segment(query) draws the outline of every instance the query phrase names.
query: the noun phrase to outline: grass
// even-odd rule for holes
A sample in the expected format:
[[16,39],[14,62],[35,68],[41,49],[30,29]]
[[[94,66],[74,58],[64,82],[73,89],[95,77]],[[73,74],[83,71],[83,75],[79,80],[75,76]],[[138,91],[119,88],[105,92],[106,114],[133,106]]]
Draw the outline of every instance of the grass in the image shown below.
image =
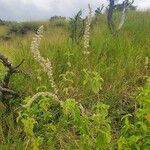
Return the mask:
[[[97,102],[102,101],[110,106],[109,115],[112,121],[112,126],[116,137],[121,127],[121,119],[123,115],[134,112],[136,103],[135,97],[138,93],[138,88],[144,85],[145,69],[145,59],[146,57],[150,58],[150,37],[149,39],[150,31],[150,12],[128,12],[127,19],[123,27],[120,32],[113,36],[110,34],[106,24],[106,16],[102,15],[99,17],[97,23],[92,25],[90,40],[90,49],[91,53],[89,57],[89,62],[85,62],[83,54],[83,42],[77,44],[72,42],[69,36],[68,22],[57,22],[51,21],[36,24],[44,24],[45,30],[40,47],[40,51],[42,56],[50,59],[53,65],[54,77],[56,83],[59,89],[59,94],[61,99],[64,100],[70,97],[81,103],[87,110]],[[16,109],[20,106],[18,105],[25,97],[33,95],[38,92],[42,91],[46,91],[51,88],[48,81],[47,75],[43,73],[42,69],[32,56],[30,49],[33,33],[29,33],[24,36],[14,34],[12,39],[7,41],[0,41],[0,52],[7,56],[13,64],[18,64],[22,59],[26,60],[20,68],[21,73],[14,75],[11,81],[11,87],[23,95],[21,99],[16,100],[18,103],[13,101],[12,107],[12,111],[7,114],[7,118],[16,113]],[[83,71],[84,68],[88,68],[99,73],[104,81],[101,91],[97,95],[93,93],[82,84],[84,76]],[[69,59],[71,63],[71,72],[74,74],[73,79],[73,84],[74,90],[66,96],[63,92],[63,87],[61,86],[62,80],[60,76],[68,70],[68,66],[67,63]],[[4,146],[0,145],[0,149],[17,149],[19,150],[23,148],[17,146],[22,142],[20,137],[17,138],[13,145],[9,145],[10,141],[8,135]],[[17,131],[19,137],[20,127],[7,123],[8,127],[14,126],[12,129],[11,136],[15,137]],[[0,35],[3,35],[7,31],[8,27],[0,26]],[[0,63],[0,72],[2,78],[4,71],[4,67]],[[10,123],[13,123],[14,118],[9,118]],[[0,143],[1,139],[1,128],[0,130]],[[14,148],[11,146],[14,145]]]

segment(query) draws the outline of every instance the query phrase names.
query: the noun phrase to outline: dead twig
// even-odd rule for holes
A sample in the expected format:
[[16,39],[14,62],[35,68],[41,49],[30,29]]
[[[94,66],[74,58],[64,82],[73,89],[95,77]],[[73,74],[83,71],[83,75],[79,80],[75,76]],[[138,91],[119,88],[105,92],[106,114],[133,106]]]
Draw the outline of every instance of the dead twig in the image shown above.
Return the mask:
[[18,96],[18,92],[17,94],[15,91],[5,88],[4,88],[0,86],[0,90],[1,92],[5,92],[12,95],[17,96]]
[[7,57],[6,57],[2,54],[0,52],[0,59],[3,65],[7,68],[8,68],[8,69],[5,74],[4,76],[4,80],[3,78],[2,83],[0,87],[0,92],[2,93],[1,97],[2,95],[2,101],[6,100],[8,95],[18,97],[19,95],[18,93],[10,89],[9,90],[9,85],[11,76],[15,73],[18,73],[19,72],[18,68],[23,64],[24,60],[21,61],[17,66],[13,66],[9,61]]

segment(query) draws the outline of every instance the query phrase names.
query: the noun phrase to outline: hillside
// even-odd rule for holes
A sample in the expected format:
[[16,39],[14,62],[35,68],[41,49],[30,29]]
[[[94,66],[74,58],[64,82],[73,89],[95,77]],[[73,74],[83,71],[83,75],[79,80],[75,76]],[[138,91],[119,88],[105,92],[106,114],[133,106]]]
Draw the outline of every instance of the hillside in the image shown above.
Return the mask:
[[[86,50],[84,46],[84,37],[77,41],[72,41],[71,36],[72,32],[69,20],[56,19],[45,22],[37,22],[23,23],[27,26],[33,27],[27,33],[21,34],[18,31],[9,33],[11,25],[0,25],[0,36],[8,35],[8,38],[1,38],[0,43],[0,53],[6,56],[13,65],[17,65],[24,59],[23,63],[19,68],[19,72],[12,76],[10,82],[9,87],[18,93],[20,97],[10,98],[1,101],[0,110],[0,150],[11,150],[32,149],[36,150],[38,146],[41,149],[83,149],[88,150],[97,148],[104,150],[110,149],[129,150],[139,149],[148,150],[150,147],[150,113],[149,109],[150,103],[150,89],[149,78],[150,68],[149,64],[150,54],[150,12],[136,12],[132,11],[127,14],[127,19],[121,30],[115,34],[111,34],[107,26],[105,13],[92,20],[90,31],[90,45],[88,49],[89,54],[85,55]],[[36,47],[40,52],[41,56],[36,59],[37,51],[33,52],[31,46],[31,42],[36,39],[35,32],[42,24],[44,28],[39,35],[43,35],[36,40],[40,42]],[[7,68],[0,63],[0,78],[2,82]],[[51,92],[41,96],[35,102],[31,97],[40,92]],[[116,13],[115,20],[119,17]],[[48,63],[43,67],[44,62]],[[56,96],[48,95],[51,93]],[[19,26],[18,23],[13,26]],[[33,103],[28,106],[31,101]]]

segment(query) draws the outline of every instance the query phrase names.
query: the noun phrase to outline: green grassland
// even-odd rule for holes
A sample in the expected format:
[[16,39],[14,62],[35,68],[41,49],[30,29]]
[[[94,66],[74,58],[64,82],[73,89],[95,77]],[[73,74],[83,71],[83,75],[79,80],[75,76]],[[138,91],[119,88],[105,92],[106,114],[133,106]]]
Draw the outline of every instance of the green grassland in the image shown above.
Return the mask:
[[[58,111],[60,113],[57,117],[53,119],[52,123],[44,123],[51,126],[52,130],[49,134],[42,124],[45,120],[39,119],[33,128],[34,135],[28,135],[20,120],[17,123],[18,111],[32,115],[30,111],[23,110],[22,105],[24,99],[37,93],[38,92],[53,91],[48,78],[39,64],[32,55],[30,48],[34,33],[29,31],[26,35],[15,34],[11,35],[11,40],[0,40],[0,52],[9,58],[11,63],[15,65],[19,64],[22,59],[26,59],[20,67],[20,73],[14,74],[11,79],[10,83],[10,87],[21,95],[19,98],[7,100],[8,108],[0,104],[0,150],[15,150],[38,149],[63,149],[100,150],[114,149],[127,150],[148,150],[150,147],[150,122],[145,117],[141,118],[135,113],[142,109],[147,110],[146,106],[150,106],[148,102],[150,99],[150,92],[149,85],[144,89],[147,93],[147,97],[140,98],[148,100],[144,104],[138,101],[138,96],[141,92],[140,88],[145,86],[150,72],[149,65],[147,69],[145,62],[146,58],[150,58],[150,12],[128,12],[125,24],[119,32],[115,34],[111,34],[108,28],[105,15],[100,15],[97,20],[92,22],[90,34],[90,53],[86,60],[83,54],[84,49],[83,40],[77,43],[72,41],[70,37],[70,32],[69,21],[62,21],[58,20],[54,21],[27,23],[29,24],[44,25],[44,32],[39,49],[41,55],[45,58],[49,58],[52,64],[53,72],[53,77],[58,89],[59,100],[63,102],[62,107],[54,102],[52,103],[51,116]],[[83,136],[80,128],[82,123],[78,123],[71,121],[76,119],[76,113],[80,110],[74,106],[76,103],[85,109],[85,118],[80,115],[80,120],[84,119],[90,122],[86,124],[88,128],[95,126],[95,130],[99,128],[103,129],[103,127],[99,127],[98,122],[104,121],[104,126],[110,126],[111,130],[104,128],[106,134],[101,136],[100,132],[92,131],[92,129],[87,129],[88,133]],[[96,114],[93,108],[99,104],[101,119],[91,121],[90,115]],[[60,120],[58,119],[64,108],[74,112],[73,119],[67,116],[63,116]],[[0,37],[8,31],[10,27],[5,25],[0,25]],[[0,78],[2,81],[6,69],[1,62],[0,67]],[[129,128],[133,125],[136,129],[131,139]],[[136,124],[140,119],[143,120],[143,128],[137,128]],[[102,87],[97,92],[96,88],[97,84]],[[125,117],[126,122],[123,124],[122,117]],[[33,116],[38,112],[32,110]],[[32,128],[33,124],[29,124],[28,128]],[[57,133],[53,133],[57,125]],[[129,114],[132,115],[131,120],[129,120]],[[34,109],[38,109],[36,103]],[[47,101],[48,98],[41,98]],[[102,137],[97,140],[98,136]],[[79,130],[81,133],[75,132]],[[147,114],[150,115],[150,110]],[[148,144],[144,143],[146,140]],[[101,113],[104,113],[102,117]],[[33,145],[29,143],[34,143]]]

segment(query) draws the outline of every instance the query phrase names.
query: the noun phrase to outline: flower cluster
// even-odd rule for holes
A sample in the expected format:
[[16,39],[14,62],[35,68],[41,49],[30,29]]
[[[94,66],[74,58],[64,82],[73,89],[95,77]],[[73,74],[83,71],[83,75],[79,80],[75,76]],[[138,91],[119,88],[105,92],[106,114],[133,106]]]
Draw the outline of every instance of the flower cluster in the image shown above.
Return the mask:
[[53,94],[49,92],[40,92],[36,94],[32,97],[32,98],[28,100],[27,104],[23,105],[24,108],[30,108],[33,102],[39,98],[39,97],[44,96],[42,97],[47,97],[47,96],[52,98],[57,101],[58,101],[58,99],[57,95]]
[[48,58],[46,59],[42,57],[40,53],[38,47],[39,49],[40,42],[43,35],[43,33],[44,27],[42,26],[38,29],[37,34],[36,33],[31,44],[31,51],[34,57],[39,63],[43,69],[44,72],[47,73],[49,80],[51,84],[51,86],[53,89],[55,94],[57,95],[58,91],[57,89],[53,78],[52,65],[49,59]]
[[92,9],[90,5],[91,4],[88,4],[89,12],[88,16],[87,17],[86,25],[84,35],[84,47],[85,49],[84,54],[89,54],[90,52],[88,50],[89,46],[90,34],[90,27],[92,19]]

